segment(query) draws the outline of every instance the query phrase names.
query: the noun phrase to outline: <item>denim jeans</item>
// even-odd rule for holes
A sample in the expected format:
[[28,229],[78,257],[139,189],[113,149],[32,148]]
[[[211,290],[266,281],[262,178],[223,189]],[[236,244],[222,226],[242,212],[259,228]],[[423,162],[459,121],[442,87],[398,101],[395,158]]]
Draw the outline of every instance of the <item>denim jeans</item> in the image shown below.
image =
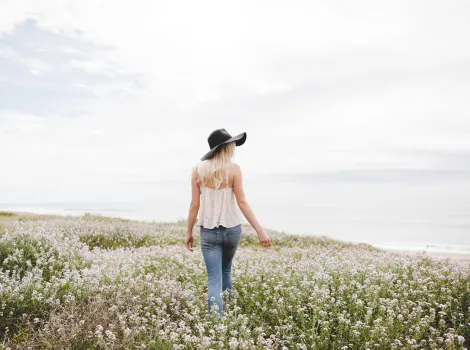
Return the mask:
[[200,226],[200,242],[208,277],[208,297],[207,302],[209,313],[213,304],[212,298],[214,298],[215,303],[218,307],[218,313],[222,315],[223,311],[222,292],[226,290],[232,291],[231,267],[234,256],[241,238],[242,228],[241,224],[230,228],[221,226],[210,229]]

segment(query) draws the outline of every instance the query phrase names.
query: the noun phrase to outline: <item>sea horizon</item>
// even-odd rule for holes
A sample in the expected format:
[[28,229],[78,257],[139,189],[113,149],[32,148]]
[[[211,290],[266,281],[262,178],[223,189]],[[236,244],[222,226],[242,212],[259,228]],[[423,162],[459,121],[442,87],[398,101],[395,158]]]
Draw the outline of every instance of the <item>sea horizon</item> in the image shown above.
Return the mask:
[[[97,215],[149,222],[168,222],[188,219],[181,215],[172,217],[167,215],[160,216],[151,214],[149,208],[143,209],[141,202],[141,207],[131,202],[115,202],[111,203],[99,202],[92,203],[82,202],[45,202],[41,203],[0,203],[0,211],[48,215],[71,216],[82,216],[86,214]],[[324,236],[333,239],[357,244],[364,243],[380,249],[395,251],[408,251],[412,252],[425,251],[440,253],[465,254],[470,255],[470,245],[460,244],[455,244],[422,239],[421,241],[411,236],[409,240],[395,241],[388,239],[377,240],[354,238],[348,232],[344,232],[344,235],[323,233],[317,233],[313,228],[312,233],[298,232],[293,229],[286,230],[285,227],[279,227],[261,224],[265,228],[270,229],[289,234],[297,234],[315,236]],[[242,223],[249,225],[245,218]]]

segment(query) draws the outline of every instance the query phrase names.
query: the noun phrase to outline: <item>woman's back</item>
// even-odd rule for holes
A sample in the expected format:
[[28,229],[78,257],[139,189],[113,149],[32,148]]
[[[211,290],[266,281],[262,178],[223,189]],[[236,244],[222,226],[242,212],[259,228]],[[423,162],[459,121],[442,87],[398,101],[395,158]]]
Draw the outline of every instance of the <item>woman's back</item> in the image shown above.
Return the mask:
[[242,221],[242,214],[237,204],[236,198],[233,190],[234,178],[234,172],[230,170],[237,165],[229,161],[225,170],[225,182],[222,182],[218,187],[214,187],[209,184],[200,187],[200,207],[198,217],[197,226],[202,226],[205,228],[212,228],[217,227],[220,225],[229,228],[239,225]]

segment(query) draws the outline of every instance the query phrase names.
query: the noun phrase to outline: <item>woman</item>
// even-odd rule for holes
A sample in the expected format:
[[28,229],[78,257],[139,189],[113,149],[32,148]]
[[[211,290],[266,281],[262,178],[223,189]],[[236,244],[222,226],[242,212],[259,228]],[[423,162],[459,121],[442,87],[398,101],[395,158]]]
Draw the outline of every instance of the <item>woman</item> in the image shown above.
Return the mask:
[[247,136],[246,132],[233,137],[224,129],[217,129],[209,135],[208,140],[210,151],[203,156],[200,163],[193,167],[191,179],[192,199],[189,211],[188,224],[188,229],[186,237],[186,246],[188,250],[193,251],[193,227],[197,216],[197,225],[200,229],[200,239],[202,251],[208,276],[208,298],[207,302],[209,313],[213,306],[219,314],[223,314],[222,292],[227,290],[231,293],[232,288],[231,271],[232,261],[240,241],[242,230],[240,210],[256,232],[260,242],[264,247],[271,247],[271,241],[258,222],[245,197],[242,182],[242,173],[239,165],[231,162],[236,146],[240,146],[245,143]]

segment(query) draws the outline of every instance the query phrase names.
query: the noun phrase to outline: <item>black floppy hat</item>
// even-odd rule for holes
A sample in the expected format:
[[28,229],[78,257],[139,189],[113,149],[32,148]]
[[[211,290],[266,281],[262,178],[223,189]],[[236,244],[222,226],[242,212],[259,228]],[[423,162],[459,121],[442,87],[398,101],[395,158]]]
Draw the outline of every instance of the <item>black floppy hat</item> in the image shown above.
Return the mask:
[[232,137],[224,128],[214,130],[209,136],[208,139],[209,147],[212,149],[204,155],[200,160],[205,160],[211,158],[214,153],[218,150],[224,145],[231,142],[236,141],[236,146],[240,146],[244,144],[246,140],[247,136],[247,132],[244,132]]

